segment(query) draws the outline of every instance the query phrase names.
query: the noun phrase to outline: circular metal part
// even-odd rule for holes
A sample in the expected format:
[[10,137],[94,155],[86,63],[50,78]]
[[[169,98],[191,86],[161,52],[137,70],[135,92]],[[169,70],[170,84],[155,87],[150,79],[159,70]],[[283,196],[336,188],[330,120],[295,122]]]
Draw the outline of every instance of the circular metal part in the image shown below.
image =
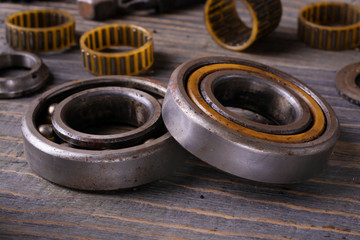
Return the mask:
[[23,119],[22,126],[25,154],[26,158],[34,172],[48,180],[67,187],[86,190],[110,190],[135,187],[158,179],[168,174],[175,169],[188,157],[188,153],[173,139],[164,126],[147,138],[143,138],[143,142],[134,146],[115,149],[98,150],[80,149],[58,138],[51,142],[38,131],[39,125],[48,124],[48,107],[55,103],[60,103],[65,99],[80,92],[103,87],[118,87],[135,89],[151,95],[157,99],[163,98],[166,91],[166,85],[149,79],[124,76],[108,76],[110,77],[93,78],[75,81],[54,88],[44,93],[30,105]]
[[[172,74],[164,101],[162,113],[165,125],[169,131],[180,144],[191,153],[209,164],[234,175],[261,182],[276,183],[293,183],[303,181],[313,176],[323,168],[332,152],[339,134],[339,124],[335,113],[325,100],[310,88],[293,77],[276,69],[258,63],[236,58],[218,57],[206,57],[187,62],[177,68]],[[300,102],[304,101],[311,112],[313,121],[307,129],[294,134],[271,134],[253,130],[236,123],[226,118],[213,109],[202,97],[199,88],[205,77],[218,71],[239,70],[261,76],[276,88],[283,88],[287,91],[271,92],[275,95],[291,94],[293,99],[298,98]],[[251,85],[241,85],[247,91],[251,91]],[[241,99],[245,101],[255,101],[252,99]],[[194,90],[197,83],[198,93]],[[258,91],[266,91],[262,88],[258,88]],[[302,106],[294,104],[294,108]],[[257,112],[261,113],[258,109],[252,108]],[[233,85],[234,89],[240,85]],[[280,106],[275,104],[274,109]],[[288,114],[285,110],[282,114]]]
[[13,76],[6,76],[0,77],[0,98],[13,98],[23,96],[33,92],[39,89],[44,86],[47,81],[49,77],[49,71],[47,67],[40,58],[33,54],[24,52],[15,52],[11,53],[0,53],[0,70],[9,69],[14,69],[29,70],[25,72],[21,71],[21,73],[17,75]]
[[340,95],[352,103],[359,105],[360,105],[360,62],[358,63],[351,64],[345,67],[338,72],[335,79],[336,87]]
[[319,2],[306,6],[300,10],[298,18],[298,36],[300,40],[311,47],[326,50],[343,50],[355,48],[360,46],[360,40],[359,36],[360,32],[360,8],[351,4],[339,2]]
[[[312,116],[304,100],[296,96],[296,94],[282,85],[276,84],[275,80],[271,78],[265,78],[254,73],[237,70],[216,71],[216,72],[208,75],[201,81],[200,86],[201,94],[207,104],[220,114],[231,121],[251,129],[262,132],[274,134],[295,134],[306,130],[312,122]],[[243,117],[237,111],[233,112],[234,108],[246,109],[263,116],[263,118],[270,120],[267,124],[260,123]]]
[[207,0],[205,7],[205,21],[207,29],[214,40],[221,46],[228,49],[236,51],[240,51],[244,50],[250,46],[256,41],[271,33],[278,25],[280,21],[282,13],[282,9],[280,0],[261,1],[253,0],[243,0],[244,5],[247,7],[252,18],[252,25],[250,29],[241,19],[237,12],[236,5],[236,0]]
[[[89,89],[72,95],[62,101],[56,106],[55,111],[52,117],[52,122],[55,131],[61,139],[74,145],[88,149],[114,149],[135,146],[145,141],[153,135],[154,131],[160,131],[163,126],[161,115],[161,107],[158,101],[151,95],[135,89],[118,87],[103,87],[101,88]],[[134,129],[133,130],[121,129],[115,126],[126,126]]]
[[33,52],[46,52],[63,50],[68,48],[75,44],[75,21],[72,15],[63,11],[52,9],[38,9],[36,10],[29,10],[15,13],[10,15],[6,20],[6,35],[7,43],[13,48],[17,50],[21,50]]
[[[110,24],[112,25],[103,25],[93,29],[83,34],[80,39],[80,46],[83,60],[83,64],[86,70],[95,75],[136,75],[143,72],[151,67],[154,61],[153,52],[153,39],[150,31],[142,27],[134,25]],[[118,51],[116,48],[125,46],[135,48],[129,51]]]

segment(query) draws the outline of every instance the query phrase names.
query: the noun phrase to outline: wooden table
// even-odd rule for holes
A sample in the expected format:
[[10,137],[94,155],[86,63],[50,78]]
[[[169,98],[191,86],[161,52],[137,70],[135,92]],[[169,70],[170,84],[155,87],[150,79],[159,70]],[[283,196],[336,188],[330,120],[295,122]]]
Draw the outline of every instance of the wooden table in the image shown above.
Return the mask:
[[[251,182],[220,171],[194,158],[186,159],[185,166],[166,178],[135,189],[97,193],[72,190],[52,184],[33,173],[25,160],[21,132],[21,119],[31,100],[39,95],[9,100],[0,100],[0,239],[209,239],[360,239],[360,107],[352,104],[338,96],[335,88],[334,79],[337,71],[346,65],[360,61],[359,49],[335,52],[311,49],[297,40],[296,33],[298,9],[313,0],[283,0],[283,14],[281,23],[275,32],[246,52],[239,53],[228,51],[218,46],[208,34],[203,21],[202,6],[163,15],[144,15],[143,13],[107,21],[107,23],[120,22],[140,24],[154,32],[155,46],[155,64],[146,76],[165,82],[176,67],[185,61],[204,56],[221,55],[245,58],[273,66],[293,75],[313,88],[329,102],[336,112],[341,122],[341,135],[327,168],[316,177],[302,184],[290,185],[271,185]],[[53,73],[53,80],[45,89],[73,80],[92,76],[82,68],[79,48],[76,46],[60,54],[46,54],[40,55]],[[80,33],[104,23],[87,21],[79,17],[75,3],[45,2],[37,2],[29,4],[0,3],[0,51],[10,51],[5,41],[4,21],[10,13],[31,8],[52,7],[68,11],[76,17],[76,30]]]

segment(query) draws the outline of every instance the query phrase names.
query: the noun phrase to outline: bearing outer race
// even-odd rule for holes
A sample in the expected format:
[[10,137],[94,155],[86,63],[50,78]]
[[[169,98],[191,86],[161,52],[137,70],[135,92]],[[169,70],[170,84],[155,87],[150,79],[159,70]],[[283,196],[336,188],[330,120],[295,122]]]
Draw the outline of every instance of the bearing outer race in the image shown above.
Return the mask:
[[[39,57],[34,54],[30,53],[22,52],[15,52],[11,53],[0,53],[0,66],[3,64],[10,67],[20,67],[26,63],[33,61],[35,63],[28,72],[20,75],[9,77],[0,78],[0,98],[11,98],[20,97],[26,95],[35,91],[39,89],[45,85],[49,77],[50,73],[46,65],[42,61]],[[16,58],[27,59],[23,61],[17,62]],[[31,67],[29,66],[22,66],[25,67]]]
[[[84,68],[91,73],[95,75],[136,75],[150,68],[154,62],[153,49],[153,39],[150,31],[142,27],[134,25],[114,24],[109,25],[104,25],[93,29],[83,34],[80,39],[80,45]],[[100,51],[112,47],[117,47],[120,46],[128,46],[137,48],[131,51],[111,53],[102,52]]]
[[[298,34],[299,40],[310,46],[310,47],[327,50],[343,50],[355,48],[360,46],[360,8],[356,6],[345,3],[337,2],[322,2],[320,3],[316,3],[306,6],[299,11],[298,22]],[[347,22],[352,20],[352,23]],[[329,24],[334,26],[328,26]]]
[[143,78],[139,78],[124,76],[113,76],[109,77],[93,78],[71,82],[54,88],[46,92],[32,102],[25,115],[22,122],[22,130],[24,143],[25,155],[33,171],[48,180],[63,186],[79,189],[88,190],[111,190],[138,186],[158,179],[168,174],[179,166],[189,155],[172,137],[168,132],[148,143],[144,143],[139,147],[102,151],[75,149],[55,143],[47,139],[38,132],[37,127],[34,122],[38,120],[38,114],[55,101],[59,101],[62,95],[68,95],[74,93],[75,89],[82,90],[92,88],[108,86],[115,86],[130,87],[151,93],[160,97],[165,95],[166,89],[166,85],[159,82]]
[[[308,128],[312,121],[312,116],[306,103],[304,100],[295,95],[297,93],[294,89],[288,88],[286,84],[282,85],[274,79],[270,78],[265,78],[262,76],[249,72],[237,70],[220,70],[208,75],[201,80],[200,87],[200,91],[203,98],[207,103],[210,106],[221,115],[231,121],[253,130],[266,133],[283,135],[292,134],[296,134],[303,131]],[[270,82],[271,83],[279,87],[283,97],[287,99],[293,97],[295,104],[299,109],[298,113],[300,116],[294,121],[287,124],[281,125],[264,124],[253,121],[238,115],[227,109],[215,96],[215,94],[212,89],[212,86],[216,81],[228,76],[232,76],[232,78],[240,78],[246,74],[252,80],[244,80],[254,82],[261,81],[265,86],[265,83],[270,84],[266,87],[271,88]],[[260,77],[257,79],[253,78],[255,77]]]
[[[163,119],[168,130],[183,147],[200,159],[217,168],[240,177],[262,182],[273,183],[292,183],[304,181],[322,170],[331,154],[339,135],[339,123],[334,111],[323,98],[307,86],[291,76],[280,71],[258,63],[236,58],[220,57],[208,57],[194,60],[185,63],[178,67],[172,74],[163,106]],[[186,91],[186,83],[188,78],[195,70],[207,65],[223,63],[247,65],[270,70],[281,77],[288,78],[293,83],[309,95],[319,104],[326,118],[326,128],[322,135],[311,141],[300,143],[280,143],[263,140],[236,132],[220,124],[203,113],[190,99]]]
[[[63,11],[52,9],[39,9],[37,10],[29,10],[15,13],[10,15],[6,20],[6,39],[8,44],[13,48],[17,50],[21,50],[33,52],[46,52],[63,50],[70,47],[75,44],[75,21],[72,15]],[[47,22],[52,22],[55,26],[46,26]]]
[[[187,84],[187,92],[194,103],[205,113],[214,120],[231,129],[240,133],[248,135],[257,138],[270,141],[288,143],[297,143],[311,141],[321,135],[326,125],[326,121],[323,114],[322,110],[314,100],[300,88],[291,82],[272,73],[253,67],[236,64],[212,64],[198,69],[190,75]],[[258,73],[267,77],[275,79],[280,82],[287,85],[297,91],[302,98],[308,103],[313,116],[314,122],[312,127],[305,132],[291,135],[284,135],[270,134],[250,129],[235,123],[224,117],[209,106],[203,98],[199,90],[199,84],[203,77],[212,72],[223,70],[230,70],[232,69],[238,69]]]
[[360,88],[358,84],[356,83],[356,79],[360,74],[360,62],[358,63],[351,64],[345,67],[338,72],[335,79],[336,87],[340,95],[352,103],[359,105],[360,105]]
[[[270,34],[278,25],[280,21],[282,13],[282,8],[280,0],[263,1],[253,0],[246,0],[242,1],[249,11],[252,18],[252,29],[248,28],[241,20],[237,14],[235,0],[207,0],[205,7],[205,23],[208,30],[213,39],[221,46],[227,49],[238,51],[244,50],[250,46],[256,41]],[[246,37],[247,33],[251,36]]]
[[[55,133],[63,140],[71,144],[89,149],[114,149],[119,146],[128,147],[137,144],[144,138],[150,138],[152,132],[160,130],[162,120],[161,117],[161,105],[156,99],[149,94],[135,89],[127,88],[117,89],[123,92],[126,91],[132,95],[136,94],[146,99],[154,105],[154,114],[141,126],[126,132],[115,134],[106,134],[99,135],[80,132],[70,127],[63,118],[63,111],[65,106],[71,104],[75,97],[85,97],[90,91],[95,93],[100,90],[106,90],[106,88],[96,88],[82,91],[72,95],[66,98],[57,105],[51,119]],[[116,89],[112,89],[114,92]]]

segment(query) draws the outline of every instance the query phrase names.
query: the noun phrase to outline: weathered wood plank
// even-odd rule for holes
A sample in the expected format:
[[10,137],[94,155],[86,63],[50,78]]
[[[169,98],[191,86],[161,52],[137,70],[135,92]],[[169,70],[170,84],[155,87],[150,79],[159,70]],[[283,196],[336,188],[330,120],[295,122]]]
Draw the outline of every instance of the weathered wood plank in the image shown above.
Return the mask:
[[[316,90],[332,105],[340,120],[342,128],[340,138],[330,159],[328,167],[316,177],[304,183],[289,186],[254,183],[222,172],[194,158],[187,159],[184,167],[164,179],[135,189],[98,193],[78,191],[64,188],[48,182],[32,172],[24,156],[21,134],[21,119],[29,104],[40,92],[25,98],[9,100],[0,100],[0,239],[214,239],[360,239],[360,108],[337,96],[334,80],[337,71],[344,66],[360,60],[359,49],[339,52],[323,51],[309,48],[296,39],[297,11],[312,0],[283,0],[283,15],[281,23],[276,31],[246,52],[238,53],[228,51],[218,46],[211,38],[205,28],[201,6],[171,14],[155,15],[138,14],[105,21],[109,23],[120,22],[142,25],[153,31],[155,43],[155,64],[144,76],[167,82],[173,70],[184,61],[203,56],[220,55],[240,57],[270,65],[293,75]],[[51,71],[54,79],[42,91],[72,80],[91,77],[82,67],[78,45],[60,54],[40,54]],[[62,9],[75,15],[78,34],[104,23],[84,20],[78,15],[76,5],[68,2],[35,2],[30,4],[0,3],[0,51],[10,51],[5,42],[4,21],[10,13],[30,8],[51,7]],[[346,1],[360,5],[358,1]]]

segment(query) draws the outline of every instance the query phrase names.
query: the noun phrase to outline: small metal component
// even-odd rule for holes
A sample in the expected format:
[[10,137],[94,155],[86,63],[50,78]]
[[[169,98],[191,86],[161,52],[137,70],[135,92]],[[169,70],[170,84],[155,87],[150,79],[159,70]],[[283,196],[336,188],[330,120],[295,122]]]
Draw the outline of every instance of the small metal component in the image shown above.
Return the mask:
[[[151,67],[154,61],[153,54],[153,41],[151,32],[148,30],[139,26],[133,25],[112,24],[110,25],[103,25],[93,29],[83,34],[80,39],[80,46],[82,54],[84,68],[94,75],[136,75],[145,71]],[[118,46],[124,46],[133,47],[134,49],[130,51],[114,52],[104,52],[105,49],[120,47]],[[108,37],[110,36],[110,32],[113,32],[116,37],[112,43]],[[142,36],[141,41],[142,45],[141,46],[137,40]],[[99,36],[102,36],[101,41],[99,40]]]
[[[163,120],[168,130],[185,149],[207,163],[234,175],[257,181],[272,183],[291,183],[304,181],[319,172],[325,165],[334,147],[339,134],[339,124],[335,113],[322,97],[307,86],[291,76],[273,68],[258,63],[236,58],[218,57],[208,57],[190,61],[179,66],[172,74],[164,101],[163,108]],[[260,105],[252,104],[256,101],[266,101],[266,95],[270,94],[274,98],[283,100],[264,105],[275,109],[284,108],[280,112],[268,110],[266,118],[275,119],[284,119],[284,115],[289,117],[296,108],[303,108],[303,104],[291,103],[288,107],[282,108],[283,101],[292,101],[296,98],[304,100],[312,115],[312,121],[309,127],[293,134],[273,134],[251,129],[226,118],[213,108],[211,103],[205,101],[200,91],[202,81],[213,73],[226,74],[228,70],[240,70],[244,73],[248,72],[251,78],[255,75],[265,78],[261,81],[255,81],[259,87],[254,87],[250,84],[231,84],[232,88],[242,88],[243,93],[242,104],[237,97],[229,97],[230,106],[240,107],[244,106],[255,113],[262,113],[263,109]],[[229,89],[229,85],[225,84],[222,91],[219,85],[213,92],[217,100],[227,105],[224,99],[235,93],[239,93],[242,89]],[[277,89],[286,89],[286,91],[270,91],[266,89],[270,84]],[[285,126],[291,122],[278,122]],[[262,91],[265,96],[260,96]],[[263,81],[269,81],[266,85]],[[259,99],[253,99],[254,95]],[[244,81],[240,77],[239,81]],[[278,112],[282,116],[277,116]]]
[[42,135],[46,138],[49,139],[53,139],[54,137],[54,133],[53,128],[51,124],[44,124],[40,125],[38,129],[41,135]]
[[[46,124],[49,106],[55,103],[60,103],[54,112],[60,111],[63,100],[84,91],[93,90],[100,88],[116,87],[136,89],[144,94],[148,94],[157,99],[165,97],[166,85],[149,79],[121,76],[110,76],[82,80],[69,83],[56,87],[44,93],[30,105],[23,119],[22,126],[25,154],[26,158],[34,172],[48,180],[67,187],[86,190],[110,190],[135,187],[158,179],[168,174],[179,166],[189,155],[169,134],[164,126],[141,138],[141,143],[128,147],[124,146],[114,149],[107,149],[97,150],[77,147],[67,142],[63,142],[56,138],[54,142],[47,139],[38,130],[39,126]],[[137,126],[127,126],[126,122],[121,124],[115,123],[115,127],[103,124],[110,129],[97,128],[99,136],[118,131],[133,130]],[[136,111],[133,106],[125,109],[131,111]],[[99,110],[99,115],[105,112]]]
[[360,62],[358,63],[351,64],[341,69],[337,74],[335,79],[336,87],[337,89],[339,94],[347,100],[355,104],[360,105]]
[[26,72],[15,76],[6,76],[0,77],[0,98],[11,98],[20,97],[31,93],[39,89],[44,86],[48,79],[50,73],[48,69],[39,57],[33,54],[24,52],[15,52],[11,53],[0,53],[0,70],[9,68],[30,69]]
[[116,0],[77,0],[78,8],[79,13],[83,18],[91,20],[103,20],[107,18],[109,18],[115,15],[118,9],[118,8]]
[[[13,49],[34,52],[42,52],[57,51],[69,48],[70,47],[75,44],[75,21],[72,15],[64,11],[49,9],[39,9],[37,10],[29,10],[15,13],[10,15],[6,20],[7,42]],[[50,16],[54,16],[54,19],[50,19]]]
[[360,8],[351,4],[340,2],[319,2],[306,6],[300,10],[298,18],[298,39],[311,47],[326,50],[343,50],[355,48],[360,46]]
[[48,109],[48,113],[51,117],[55,111],[55,109],[57,105],[57,103],[53,103],[55,104],[51,104]]
[[[61,139],[74,145],[88,149],[114,149],[135,146],[141,143],[146,139],[152,136],[155,132],[160,131],[163,126],[161,118],[161,107],[154,97],[144,92],[135,89],[118,87],[103,87],[83,91],[72,95],[60,102],[57,106],[55,112],[52,117],[52,122],[55,131]],[[119,123],[128,125],[135,129],[127,131],[122,131],[115,127]],[[108,130],[110,125],[114,131],[110,133],[104,131]]]
[[207,29],[214,40],[221,46],[230,50],[237,51],[242,51],[249,47],[256,41],[271,33],[278,25],[280,21],[282,13],[282,9],[280,0],[259,1],[257,0],[244,0],[242,1],[247,7],[252,18],[252,26],[250,28],[244,24],[237,12],[236,5],[236,0],[207,0],[205,7],[205,21]]

